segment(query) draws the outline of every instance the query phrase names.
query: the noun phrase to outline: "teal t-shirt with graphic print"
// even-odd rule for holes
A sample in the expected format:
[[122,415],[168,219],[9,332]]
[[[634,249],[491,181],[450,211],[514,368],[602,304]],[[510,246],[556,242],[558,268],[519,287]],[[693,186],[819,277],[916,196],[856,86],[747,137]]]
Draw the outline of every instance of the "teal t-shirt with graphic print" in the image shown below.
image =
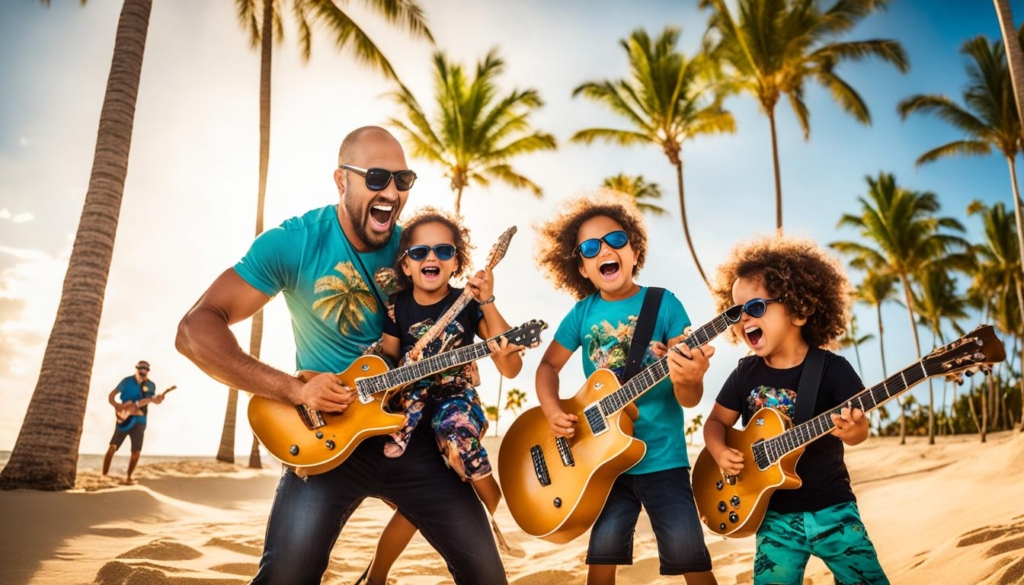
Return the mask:
[[282,292],[291,316],[296,346],[296,369],[323,372],[341,372],[361,355],[365,349],[380,339],[386,317],[383,302],[394,287],[393,263],[397,255],[400,228],[396,228],[389,241],[381,249],[358,253],[343,233],[334,204],[288,220],[260,235],[234,269],[245,281],[270,297]]
[[[629,298],[617,301],[605,301],[597,292],[577,302],[560,324],[553,339],[572,353],[580,347],[584,374],[589,377],[597,369],[608,369],[615,373],[621,384],[629,351],[629,347],[647,288],[643,286],[640,291]],[[648,473],[681,467],[689,467],[684,430],[684,413],[674,394],[670,380],[666,378],[635,400],[641,414],[635,424],[634,436],[646,444],[647,450],[643,460],[625,473],[634,474]],[[651,340],[665,343],[682,334],[690,321],[680,301],[669,291],[664,292]],[[643,360],[644,368],[658,360],[648,348]]]

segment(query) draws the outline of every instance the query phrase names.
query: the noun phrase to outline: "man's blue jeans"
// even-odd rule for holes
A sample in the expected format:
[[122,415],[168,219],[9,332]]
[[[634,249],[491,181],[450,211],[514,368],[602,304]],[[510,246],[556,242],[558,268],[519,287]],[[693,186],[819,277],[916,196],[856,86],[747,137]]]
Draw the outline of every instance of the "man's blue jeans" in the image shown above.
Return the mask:
[[392,502],[418,528],[429,543],[440,553],[457,584],[503,584],[507,581],[486,513],[471,487],[444,465],[427,425],[421,425],[413,434],[406,451],[401,457],[392,459],[383,455],[384,437],[373,437],[363,442],[342,465],[324,474],[309,476],[305,482],[288,469],[281,478],[268,522],[263,554],[253,584],[319,584],[328,564],[331,551],[343,526],[365,497],[375,497]]

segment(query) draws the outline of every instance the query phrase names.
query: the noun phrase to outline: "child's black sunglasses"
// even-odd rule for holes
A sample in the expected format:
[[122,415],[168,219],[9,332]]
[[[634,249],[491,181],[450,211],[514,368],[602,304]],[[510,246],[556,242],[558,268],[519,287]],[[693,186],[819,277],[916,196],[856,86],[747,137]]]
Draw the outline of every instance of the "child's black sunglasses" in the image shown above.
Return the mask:
[[765,313],[769,304],[773,303],[782,302],[782,297],[771,299],[755,298],[748,301],[742,305],[735,305],[726,310],[724,314],[730,323],[734,324],[740,321],[743,311],[752,317],[757,318],[762,317]]
[[613,249],[622,249],[629,241],[628,236],[624,230],[616,230],[609,233],[600,238],[594,238],[588,239],[580,243],[574,251],[579,253],[582,257],[588,259],[596,257],[600,252],[602,241],[606,243]]
[[456,247],[451,244],[438,244],[434,246],[419,245],[408,248],[405,253],[411,260],[419,262],[425,260],[432,249],[438,260],[445,261],[452,259],[456,251]]
[[364,177],[366,186],[370,191],[383,191],[394,177],[397,191],[407,191],[411,189],[417,177],[416,173],[411,170],[401,170],[393,172],[389,170],[381,168],[373,168],[365,169],[351,165],[345,164],[341,164],[339,168],[352,171]]

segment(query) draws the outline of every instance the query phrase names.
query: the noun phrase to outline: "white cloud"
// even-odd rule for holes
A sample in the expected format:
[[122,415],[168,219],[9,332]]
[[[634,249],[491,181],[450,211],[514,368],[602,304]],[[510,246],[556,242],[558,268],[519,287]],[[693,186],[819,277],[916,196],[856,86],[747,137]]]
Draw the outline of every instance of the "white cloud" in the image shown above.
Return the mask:
[[0,211],[0,219],[8,219],[15,223],[25,223],[34,220],[35,216],[30,212],[23,212],[15,215],[6,208],[2,208]]

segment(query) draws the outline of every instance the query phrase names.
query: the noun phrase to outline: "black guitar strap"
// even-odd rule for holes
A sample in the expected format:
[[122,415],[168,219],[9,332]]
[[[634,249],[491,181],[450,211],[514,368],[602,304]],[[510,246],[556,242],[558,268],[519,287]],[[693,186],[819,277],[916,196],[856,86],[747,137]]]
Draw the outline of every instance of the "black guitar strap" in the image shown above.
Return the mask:
[[665,289],[657,287],[647,287],[644,299],[633,333],[624,373],[623,383],[635,376],[642,368],[642,360],[652,339],[656,318],[659,311],[662,298]]
[[795,415],[793,419],[795,425],[811,419],[814,415],[814,409],[823,371],[825,351],[816,347],[810,347],[805,358],[803,370],[798,384]]

